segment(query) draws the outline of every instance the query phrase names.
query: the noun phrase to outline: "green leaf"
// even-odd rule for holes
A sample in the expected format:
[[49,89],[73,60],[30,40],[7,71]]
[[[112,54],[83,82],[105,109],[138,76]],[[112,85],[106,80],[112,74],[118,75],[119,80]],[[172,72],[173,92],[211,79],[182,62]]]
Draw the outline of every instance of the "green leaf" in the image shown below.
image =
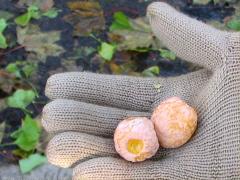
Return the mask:
[[40,17],[39,11],[38,7],[34,6],[30,6],[27,10],[27,12],[21,15],[16,18],[15,19],[15,23],[21,26],[25,26],[29,23],[32,18],[39,19]]
[[29,15],[30,13],[31,18],[39,19],[40,18],[40,14],[39,9],[37,6],[33,5],[31,6],[29,6],[28,11]]
[[15,76],[20,78],[21,76],[20,70],[17,65],[16,63],[11,63],[7,65],[6,70],[7,72],[15,74]]
[[132,29],[131,25],[127,16],[122,12],[118,12],[114,13],[114,20],[111,26],[110,27],[110,31],[116,30],[119,29]]
[[99,52],[100,56],[106,60],[109,61],[111,60],[116,50],[116,46],[105,42],[102,42],[100,47]]
[[62,10],[55,9],[57,8],[53,8],[51,9],[41,15],[46,16],[50,18],[54,18],[58,16],[58,13]]
[[4,49],[8,47],[6,40],[6,39],[2,33],[0,33],[0,48]]
[[240,31],[240,19],[233,19],[229,21],[228,20],[227,27],[229,28],[236,31]]
[[31,13],[31,14],[37,11],[39,11],[39,8],[37,6],[33,5],[32,5],[28,7],[27,11]]
[[5,36],[4,37],[3,33],[7,26],[7,23],[5,19],[1,18],[0,21],[0,48],[3,48],[4,49],[8,47]]
[[20,169],[22,173],[27,173],[29,172],[36,167],[37,167],[47,162],[47,158],[45,156],[38,154],[33,154],[28,157],[28,158],[20,160],[19,163]]
[[31,16],[28,12],[24,14],[20,16],[19,15],[16,19],[15,17],[15,22],[17,25],[26,26],[29,22],[31,20]]
[[16,73],[14,72],[18,71],[18,67],[17,67],[16,63],[11,63],[7,65],[6,70],[10,73]]
[[12,137],[16,139],[14,142],[16,144],[23,150],[26,151],[30,151],[35,149],[37,144],[39,141],[39,140],[41,129],[38,124],[36,120],[34,120],[28,115],[27,115],[24,120],[21,127],[16,131],[11,134],[11,138]]
[[36,69],[37,67],[38,66],[34,63],[32,63],[24,61],[16,61],[15,63],[11,63],[7,65],[6,70],[7,72],[15,74],[15,76],[19,78],[23,78],[21,72],[21,71],[25,74],[26,78],[29,78]]
[[13,95],[7,98],[7,103],[9,107],[19,108],[24,109],[35,99],[36,95],[33,90],[28,90],[18,89]]
[[7,23],[5,19],[1,18],[0,21],[0,32],[3,33],[7,26]]
[[27,65],[23,66],[22,70],[27,78],[29,78],[36,69],[37,67],[37,65],[33,63],[29,64],[25,64]]
[[164,58],[171,60],[175,60],[176,58],[176,57],[175,53],[172,52],[168,50],[164,49],[159,49],[160,53],[160,55]]
[[155,77],[155,76],[159,75],[160,71],[160,68],[157,66],[154,66],[150,67],[146,69],[142,72],[143,76],[151,77]]

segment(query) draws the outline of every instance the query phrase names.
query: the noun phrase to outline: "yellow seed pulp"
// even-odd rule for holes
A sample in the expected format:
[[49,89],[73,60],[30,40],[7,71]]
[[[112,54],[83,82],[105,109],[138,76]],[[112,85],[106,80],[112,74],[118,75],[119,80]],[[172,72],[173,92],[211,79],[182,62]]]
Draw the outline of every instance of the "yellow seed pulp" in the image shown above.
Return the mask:
[[141,153],[142,149],[143,149],[144,145],[143,141],[139,139],[130,139],[128,142],[128,143],[127,147],[129,152],[134,154],[138,154]]

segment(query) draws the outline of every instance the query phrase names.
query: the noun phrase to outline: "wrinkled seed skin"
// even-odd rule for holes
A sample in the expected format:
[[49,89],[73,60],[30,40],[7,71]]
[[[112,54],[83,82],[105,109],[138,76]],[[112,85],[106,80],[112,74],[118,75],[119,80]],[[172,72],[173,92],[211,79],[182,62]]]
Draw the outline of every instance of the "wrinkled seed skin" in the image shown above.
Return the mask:
[[181,146],[187,142],[191,137],[195,131],[197,126],[197,115],[196,111],[185,102],[179,98],[177,97],[172,97],[162,102],[154,111],[152,115],[151,119],[154,125],[159,141],[161,147],[168,148],[177,148]]
[[[143,161],[155,155],[159,147],[159,145],[157,137],[152,121],[147,118],[143,117],[131,117],[120,122],[115,131],[114,136],[115,149],[120,155],[121,156],[128,161],[135,162]],[[140,152],[137,154],[131,153],[128,149],[128,141],[133,139],[142,140],[144,145]]]

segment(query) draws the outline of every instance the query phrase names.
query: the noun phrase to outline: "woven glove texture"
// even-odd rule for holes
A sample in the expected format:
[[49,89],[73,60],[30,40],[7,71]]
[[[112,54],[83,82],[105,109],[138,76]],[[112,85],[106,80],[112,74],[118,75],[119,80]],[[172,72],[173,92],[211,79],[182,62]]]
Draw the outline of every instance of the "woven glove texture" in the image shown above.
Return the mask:
[[[104,75],[84,72],[77,72],[57,74],[50,77],[46,86],[46,95],[53,101],[46,105],[43,111],[42,124],[48,132],[56,134],[49,143],[46,151],[49,162],[62,167],[73,167],[73,180],[88,179],[129,179],[133,180],[144,179],[234,179],[240,179],[240,53],[240,34],[220,31],[180,13],[165,3],[155,2],[148,7],[147,13],[153,32],[165,45],[180,57],[190,62],[197,63],[205,68],[198,71],[176,77],[166,78],[144,78],[125,76]],[[188,143],[177,149],[162,149],[150,160],[140,163],[134,163],[127,162],[119,157],[114,149],[114,145],[112,137],[117,124],[123,119],[129,116],[150,116],[154,108],[160,102],[171,96],[178,96],[195,108],[198,114],[198,127],[196,133]],[[156,84],[160,85],[159,89],[154,88]]]

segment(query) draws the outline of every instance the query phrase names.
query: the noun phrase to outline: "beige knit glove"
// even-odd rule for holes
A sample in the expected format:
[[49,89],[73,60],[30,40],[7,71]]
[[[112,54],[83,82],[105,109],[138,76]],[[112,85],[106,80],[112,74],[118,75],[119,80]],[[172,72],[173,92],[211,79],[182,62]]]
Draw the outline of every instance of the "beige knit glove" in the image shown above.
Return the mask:
[[[88,179],[101,179],[105,180],[120,179],[175,179],[240,179],[240,173],[240,41],[240,34],[220,31],[186,16],[178,12],[168,5],[161,2],[155,2],[148,7],[147,12],[153,32],[170,49],[183,59],[201,65],[205,68],[199,71],[173,78],[144,78],[125,76],[104,75],[89,73],[65,73],[54,75],[48,79],[45,95],[54,100],[46,105],[43,111],[43,126],[48,132],[57,133],[50,142],[46,151],[49,162],[62,167],[74,167],[73,174],[73,180]],[[150,116],[153,109],[160,102],[171,96],[178,96],[197,109],[199,119],[197,132],[187,144],[177,149],[160,149],[157,155],[150,160],[139,163],[130,163],[119,157],[115,151],[112,136],[117,125],[120,121],[129,116]],[[153,88],[155,84],[161,84],[160,89]]]

